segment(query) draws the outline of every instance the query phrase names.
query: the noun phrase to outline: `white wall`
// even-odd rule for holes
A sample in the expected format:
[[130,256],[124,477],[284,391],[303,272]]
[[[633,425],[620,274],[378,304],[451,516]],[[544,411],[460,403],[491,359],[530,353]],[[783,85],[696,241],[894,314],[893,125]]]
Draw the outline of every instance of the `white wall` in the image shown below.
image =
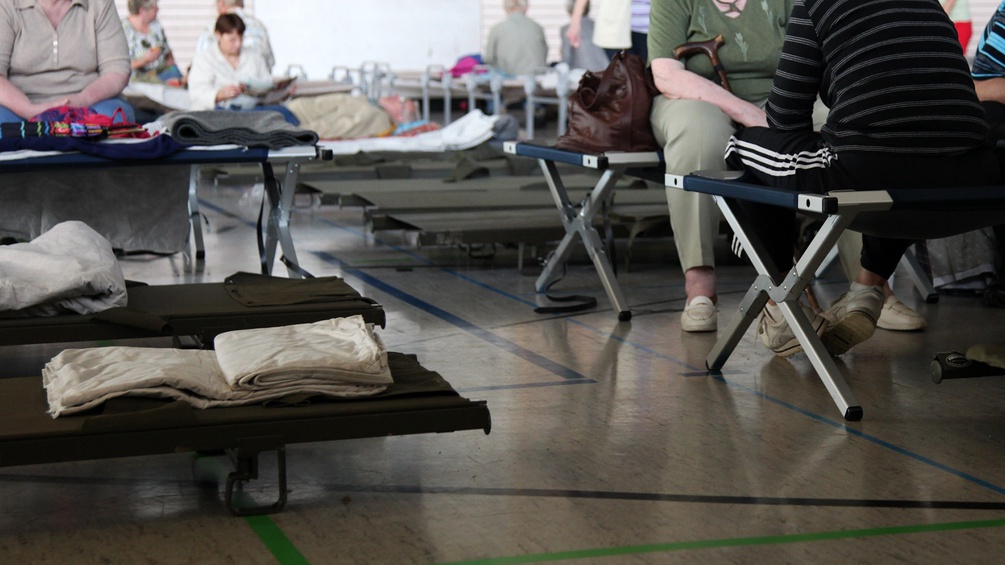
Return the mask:
[[[387,62],[395,70],[420,70],[431,64],[451,65],[461,54],[480,52],[480,34],[481,0],[308,0],[255,0],[255,15],[268,27],[276,58],[276,71],[282,73],[291,63],[303,66],[310,78],[325,78],[333,66],[357,68],[365,61]],[[296,15],[291,15],[291,7],[294,3]]]
[[[276,73],[282,73],[291,62],[305,65],[311,78],[325,78],[333,65],[356,66],[363,61],[387,61],[395,70],[419,70],[431,63],[450,66],[460,55],[481,51],[489,28],[504,17],[501,0],[245,0],[246,9],[262,20],[269,30],[277,57]],[[199,34],[216,19],[215,0],[159,0],[160,18],[181,67],[187,69]],[[528,15],[544,26],[551,51],[548,60],[557,61],[560,44],[558,29],[568,21],[564,0],[531,0]],[[969,0],[975,35],[968,47],[968,55],[972,56],[983,28],[1001,0]],[[115,0],[120,14],[126,16],[126,0]]]

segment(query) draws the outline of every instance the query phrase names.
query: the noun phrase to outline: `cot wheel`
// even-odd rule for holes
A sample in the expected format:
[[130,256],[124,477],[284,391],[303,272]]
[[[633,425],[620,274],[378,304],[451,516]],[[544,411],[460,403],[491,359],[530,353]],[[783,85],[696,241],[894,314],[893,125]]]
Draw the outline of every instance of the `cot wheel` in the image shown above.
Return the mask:
[[621,311],[623,312],[619,312],[618,317],[619,321],[623,321],[622,322],[631,320],[632,315],[631,311]]

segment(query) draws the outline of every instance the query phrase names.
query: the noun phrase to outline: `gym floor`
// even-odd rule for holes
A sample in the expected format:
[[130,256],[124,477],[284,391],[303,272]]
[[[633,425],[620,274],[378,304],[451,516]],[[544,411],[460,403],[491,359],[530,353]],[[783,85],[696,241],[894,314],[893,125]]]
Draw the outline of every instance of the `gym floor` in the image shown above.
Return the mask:
[[[0,561],[15,563],[522,563],[572,560],[585,563],[849,563],[987,563],[999,560],[1005,539],[1005,469],[997,464],[1005,446],[1003,379],[991,378],[932,382],[928,370],[933,354],[999,339],[1005,332],[1005,310],[985,308],[977,296],[945,295],[928,305],[903,276],[894,280],[898,296],[925,315],[930,328],[917,333],[880,331],[837,361],[866,412],[861,422],[845,422],[804,355],[777,359],[748,332],[720,373],[707,373],[704,360],[716,335],[682,333],[679,322],[684,282],[669,238],[637,241],[630,270],[617,276],[634,314],[630,322],[618,322],[591,264],[575,261],[557,289],[597,296],[599,307],[570,315],[540,315],[532,310],[545,299],[533,287],[539,268],[529,259],[521,272],[515,249],[416,248],[408,232],[370,232],[360,209],[303,204],[293,212],[292,229],[302,266],[315,275],[336,275],[383,305],[389,321],[380,334],[390,350],[416,354],[422,365],[443,375],[463,396],[487,401],[492,417],[491,434],[475,431],[292,445],[287,448],[289,500],[282,513],[250,518],[232,518],[221,499],[227,461],[177,454],[0,469]],[[123,257],[126,278],[159,284],[222,280],[232,272],[258,270],[254,206],[247,206],[250,185],[206,182],[199,194],[206,221],[206,260],[196,265],[185,255]],[[755,272],[731,256],[724,240],[719,273],[721,327],[727,323]],[[0,347],[0,375],[35,375],[60,346]],[[847,287],[838,267],[813,285],[825,306]],[[261,477],[245,490],[255,498],[275,496],[274,462],[264,457]]]

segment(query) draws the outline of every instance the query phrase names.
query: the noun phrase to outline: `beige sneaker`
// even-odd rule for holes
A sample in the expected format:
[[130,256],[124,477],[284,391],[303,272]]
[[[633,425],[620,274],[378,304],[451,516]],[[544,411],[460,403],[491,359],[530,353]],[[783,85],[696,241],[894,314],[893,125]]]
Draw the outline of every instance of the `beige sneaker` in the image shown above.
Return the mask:
[[[802,351],[803,348],[780,311],[777,319],[771,315],[770,308],[766,305],[762,310],[758,320],[757,335],[765,346],[781,357],[789,357]],[[799,304],[804,313],[811,322],[811,325],[818,336],[824,333],[828,325],[827,320],[822,316],[816,314],[805,305]]]
[[717,330],[717,310],[710,297],[698,296],[686,304],[681,316],[681,327],[683,331],[690,332],[712,332]]
[[833,355],[842,355],[856,345],[866,340],[873,335],[884,304],[884,294],[880,286],[870,287],[852,283],[852,289],[841,295],[823,315],[829,321],[829,327],[821,337],[826,349]]
[[925,318],[917,312],[902,302],[895,296],[891,296],[885,300],[880,316],[877,321],[877,327],[883,329],[893,331],[915,331],[923,329],[927,326]]

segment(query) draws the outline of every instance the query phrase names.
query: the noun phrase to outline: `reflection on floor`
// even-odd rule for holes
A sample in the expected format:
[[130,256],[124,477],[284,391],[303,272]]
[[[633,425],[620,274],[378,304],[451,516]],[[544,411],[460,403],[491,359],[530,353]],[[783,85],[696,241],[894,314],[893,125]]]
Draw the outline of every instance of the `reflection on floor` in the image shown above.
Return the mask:
[[[532,309],[544,299],[533,290],[537,270],[528,261],[521,273],[515,249],[415,248],[406,232],[369,232],[360,209],[304,205],[293,212],[293,233],[302,266],[316,275],[337,275],[384,305],[389,320],[381,335],[391,350],[413,353],[468,397],[487,400],[493,418],[492,433],[464,432],[298,445],[288,448],[290,498],[285,512],[261,518],[232,518],[220,500],[228,461],[182,454],[0,469],[0,553],[3,561],[35,563],[421,563],[497,559],[501,563],[578,559],[584,562],[889,562],[930,563],[991,562],[1000,557],[1005,531],[1005,471],[997,464],[1005,446],[1003,379],[988,378],[932,384],[927,370],[933,353],[995,339],[1005,333],[1005,311],[984,308],[975,297],[946,296],[928,305],[904,282],[896,281],[897,294],[928,317],[929,329],[918,333],[882,332],[837,361],[866,410],[863,422],[845,424],[803,354],[783,361],[763,349],[750,331],[720,374],[707,374],[703,363],[715,335],[683,334],[678,327],[684,284],[668,239],[638,241],[630,269],[618,278],[635,314],[630,323],[617,322],[591,265],[574,263],[557,290],[597,295],[599,308],[570,315],[539,315]],[[208,182],[201,193],[208,249],[205,264],[193,265],[185,256],[123,258],[126,277],[153,283],[219,281],[233,272],[259,269],[253,228],[257,210],[247,205],[249,185]],[[752,278],[752,269],[727,257],[722,255],[719,306],[724,324]],[[33,374],[57,350],[56,346],[2,347],[3,376]],[[834,299],[847,285],[838,273],[815,285],[822,303]],[[268,497],[275,485],[267,457],[249,495]]]

